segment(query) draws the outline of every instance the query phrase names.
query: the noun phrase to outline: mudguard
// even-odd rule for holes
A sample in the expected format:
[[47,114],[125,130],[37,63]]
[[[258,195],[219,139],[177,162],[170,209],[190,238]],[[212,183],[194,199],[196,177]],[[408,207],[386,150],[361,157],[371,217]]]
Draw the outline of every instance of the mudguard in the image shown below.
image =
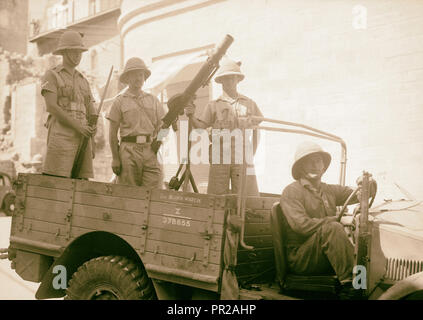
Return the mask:
[[414,292],[423,290],[423,272],[419,272],[404,279],[398,282],[381,295],[377,300],[398,300]]

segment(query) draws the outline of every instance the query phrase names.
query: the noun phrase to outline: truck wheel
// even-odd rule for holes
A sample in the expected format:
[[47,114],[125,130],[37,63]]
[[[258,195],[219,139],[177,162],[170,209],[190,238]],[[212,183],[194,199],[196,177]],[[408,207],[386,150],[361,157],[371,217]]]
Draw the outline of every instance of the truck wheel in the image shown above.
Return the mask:
[[125,257],[117,256],[103,256],[86,261],[73,275],[66,291],[67,295],[65,299],[76,300],[147,300],[156,298],[152,283],[144,269]]
[[10,216],[13,214],[14,208],[15,199],[15,195],[11,193],[7,193],[9,194],[6,194],[3,200],[3,204],[2,209],[4,213],[8,216]]

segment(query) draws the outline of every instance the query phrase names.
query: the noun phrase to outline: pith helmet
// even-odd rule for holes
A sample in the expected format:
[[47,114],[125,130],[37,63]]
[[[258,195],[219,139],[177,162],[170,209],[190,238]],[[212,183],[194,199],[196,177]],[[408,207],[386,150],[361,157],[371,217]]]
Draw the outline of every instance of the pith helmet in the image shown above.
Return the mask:
[[120,76],[119,80],[123,83],[126,83],[126,76],[128,72],[135,70],[143,70],[145,74],[145,79],[146,81],[151,74],[151,72],[147,67],[143,60],[139,58],[135,57],[129,59],[126,63],[124,70]]
[[216,83],[221,83],[221,79],[225,76],[232,75],[237,75],[241,81],[243,80],[245,76],[241,72],[240,68],[241,62],[236,62],[232,60],[228,59],[227,59],[222,62],[222,63],[219,69],[216,74],[215,79]]
[[295,156],[295,161],[292,167],[292,175],[295,180],[298,180],[300,177],[300,160],[305,158],[306,156],[317,153],[321,155],[324,163],[324,173],[327,169],[331,161],[331,157],[329,153],[325,152],[319,145],[313,142],[307,141],[299,145],[296,151]]
[[61,54],[62,51],[68,49],[78,49],[82,51],[86,51],[88,50],[84,45],[82,39],[82,35],[78,32],[71,30],[67,30],[60,37],[57,49],[52,53],[56,55]]

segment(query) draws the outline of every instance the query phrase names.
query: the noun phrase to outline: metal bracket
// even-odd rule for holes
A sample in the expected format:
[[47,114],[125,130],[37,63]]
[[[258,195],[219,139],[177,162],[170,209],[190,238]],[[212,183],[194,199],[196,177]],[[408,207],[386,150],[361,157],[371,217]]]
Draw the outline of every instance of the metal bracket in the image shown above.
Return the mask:
[[71,235],[71,226],[73,210],[74,196],[75,192],[76,180],[74,179],[72,179],[72,185],[69,198],[68,207],[65,218],[66,224],[66,239],[69,240]]
[[145,211],[143,214],[144,218],[143,218],[141,227],[140,246],[140,250],[139,248],[140,253],[144,253],[145,251],[146,244],[148,232],[148,226],[149,216],[150,212],[149,211],[151,199],[151,192],[153,192],[150,189],[146,190],[146,197],[145,199],[146,203],[144,207]]
[[205,239],[203,250],[203,266],[207,266],[209,262],[209,258],[211,242],[214,234],[213,226],[213,222],[215,210],[214,207],[215,201],[213,201],[213,209],[211,209],[208,215],[208,219],[206,225],[205,232],[201,233],[203,238]]
[[23,193],[18,195],[16,191],[17,196],[15,202],[15,203],[19,205],[15,208],[17,214],[20,214],[20,217],[18,225],[18,230],[22,232],[24,228],[24,219],[26,203],[27,193],[27,176],[23,175],[19,175],[18,179],[16,180],[15,184],[17,188],[21,186],[22,186]]

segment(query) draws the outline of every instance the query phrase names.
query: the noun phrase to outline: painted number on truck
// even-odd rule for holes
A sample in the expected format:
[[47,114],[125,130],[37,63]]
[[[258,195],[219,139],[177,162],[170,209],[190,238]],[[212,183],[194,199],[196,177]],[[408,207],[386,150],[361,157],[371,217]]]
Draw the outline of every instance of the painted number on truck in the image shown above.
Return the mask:
[[162,223],[164,224],[180,226],[185,227],[191,227],[191,221],[189,220],[193,220],[190,217],[182,216],[180,210],[181,212],[181,208],[175,208],[175,214],[163,214]]

